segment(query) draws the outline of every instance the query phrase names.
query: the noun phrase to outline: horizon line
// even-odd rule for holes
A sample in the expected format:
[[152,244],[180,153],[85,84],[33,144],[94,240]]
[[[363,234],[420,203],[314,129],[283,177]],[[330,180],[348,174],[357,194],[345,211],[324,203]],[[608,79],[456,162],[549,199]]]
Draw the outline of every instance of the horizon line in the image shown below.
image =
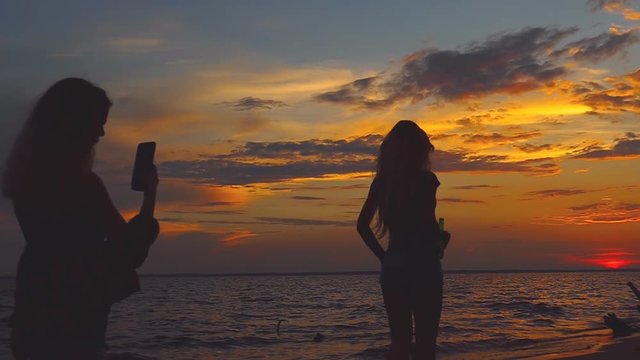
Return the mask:
[[[182,273],[147,273],[139,274],[140,277],[221,277],[244,276],[310,276],[333,275],[373,275],[381,273],[377,270],[366,270],[362,271],[321,271],[299,272],[241,272],[219,273],[192,273],[188,272]],[[489,274],[494,273],[500,274],[515,273],[585,273],[608,272],[640,272],[640,268],[626,268],[622,269],[487,269],[481,270],[463,269],[443,270],[443,274],[481,274],[485,273]],[[15,275],[0,275],[0,278],[15,278]]]

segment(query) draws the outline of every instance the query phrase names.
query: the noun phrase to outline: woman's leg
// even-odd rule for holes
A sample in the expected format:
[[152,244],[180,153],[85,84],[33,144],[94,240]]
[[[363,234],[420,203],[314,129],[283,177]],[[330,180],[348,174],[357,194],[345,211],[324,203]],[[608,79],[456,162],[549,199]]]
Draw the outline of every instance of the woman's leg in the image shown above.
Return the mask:
[[10,347],[15,360],[27,360],[29,357],[29,338],[26,332],[12,327],[10,338]]
[[414,360],[430,360],[435,359],[436,345],[436,338],[437,338],[442,306],[442,282],[440,281],[433,284],[414,288],[412,294],[413,306],[413,310],[415,321],[415,336],[416,340]]
[[382,286],[384,302],[388,317],[391,336],[391,345],[390,360],[407,360],[409,357],[412,335],[411,299],[409,289],[400,288],[393,288]]

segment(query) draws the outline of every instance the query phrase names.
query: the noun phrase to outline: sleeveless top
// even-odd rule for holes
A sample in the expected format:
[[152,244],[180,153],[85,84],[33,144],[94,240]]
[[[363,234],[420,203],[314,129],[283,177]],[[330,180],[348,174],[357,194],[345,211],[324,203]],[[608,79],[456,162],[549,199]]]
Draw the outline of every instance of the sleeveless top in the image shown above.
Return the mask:
[[[389,207],[383,217],[389,233],[389,249],[412,247],[418,245],[422,247],[432,245],[436,248],[439,234],[439,228],[435,217],[436,199],[436,192],[440,183],[435,174],[430,171],[421,171],[415,175],[403,189],[393,189],[391,194],[387,194],[384,177],[376,180],[381,203],[388,195],[389,199]],[[401,191],[405,191],[404,201],[396,201],[397,195]]]

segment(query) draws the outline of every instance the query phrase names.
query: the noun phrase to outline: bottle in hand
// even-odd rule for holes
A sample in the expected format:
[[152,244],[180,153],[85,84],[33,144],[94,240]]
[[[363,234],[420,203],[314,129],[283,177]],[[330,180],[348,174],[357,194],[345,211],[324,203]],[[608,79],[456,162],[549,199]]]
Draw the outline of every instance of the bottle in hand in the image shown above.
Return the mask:
[[446,234],[444,227],[444,223],[445,219],[443,218],[439,218],[439,222],[438,223],[440,232],[439,237],[439,259],[443,259],[444,255],[444,251],[448,244],[450,240],[450,236],[447,232]]

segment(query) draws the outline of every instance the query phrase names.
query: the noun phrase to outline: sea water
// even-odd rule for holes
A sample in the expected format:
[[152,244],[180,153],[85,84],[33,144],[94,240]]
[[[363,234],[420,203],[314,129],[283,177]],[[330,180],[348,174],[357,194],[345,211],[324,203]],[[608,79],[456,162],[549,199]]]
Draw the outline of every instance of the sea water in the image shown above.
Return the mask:
[[[142,276],[142,291],[115,305],[112,310],[107,337],[110,353],[164,359],[383,359],[389,344],[387,320],[376,274],[326,274],[318,275],[192,276]],[[625,284],[629,281],[640,283],[640,272],[559,272],[551,273],[445,273],[444,304],[440,329],[438,359],[510,359],[531,358],[592,348],[609,340],[611,331],[604,327],[602,316],[613,311],[631,323],[640,323],[640,313],[635,308],[638,302]],[[0,283],[0,359],[10,359],[7,323],[13,304],[14,278],[1,278]]]

